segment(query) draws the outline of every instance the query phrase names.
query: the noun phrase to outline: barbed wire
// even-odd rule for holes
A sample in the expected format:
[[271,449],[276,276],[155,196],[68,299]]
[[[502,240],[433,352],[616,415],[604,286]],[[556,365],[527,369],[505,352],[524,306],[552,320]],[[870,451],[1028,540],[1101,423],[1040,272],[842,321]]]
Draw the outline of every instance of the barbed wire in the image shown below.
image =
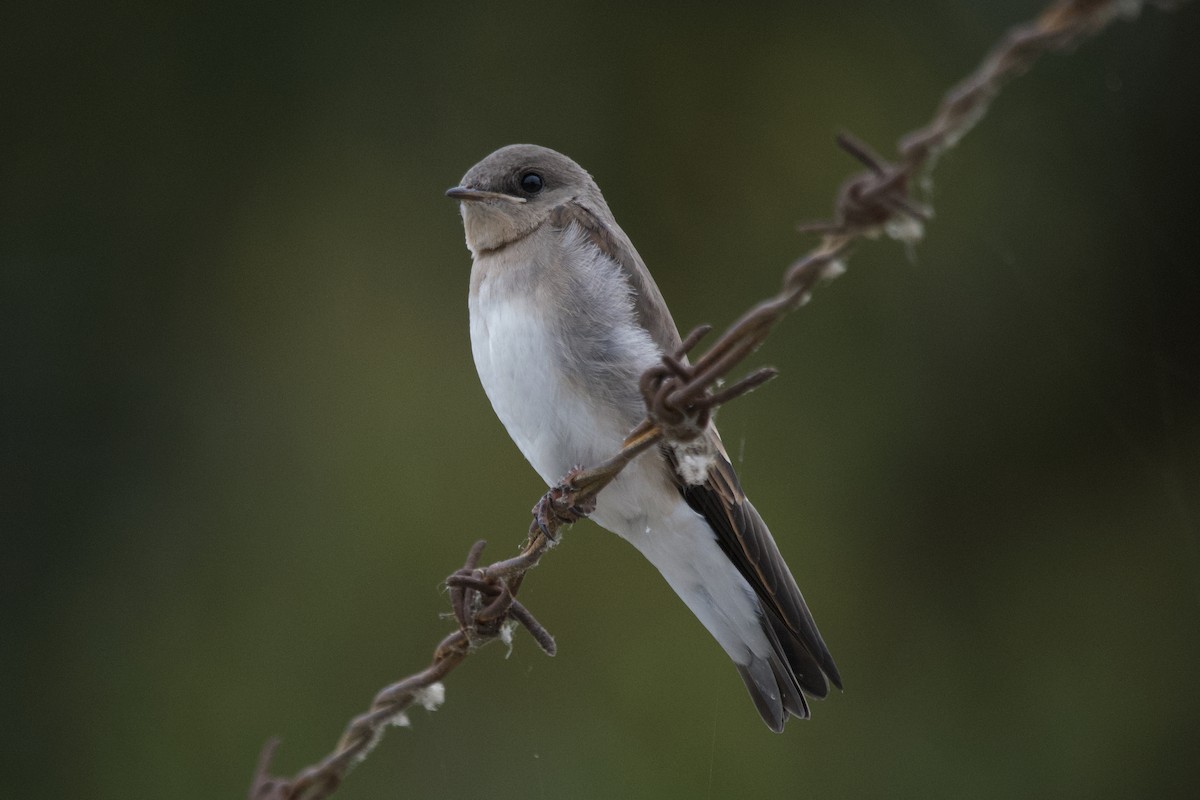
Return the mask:
[[474,543],[462,568],[445,579],[458,629],[438,643],[429,666],[379,691],[367,711],[351,720],[332,753],[288,779],[270,775],[270,765],[279,740],[268,740],[261,753],[248,796],[253,800],[321,800],[334,793],[349,770],[368,755],[390,724],[407,725],[406,711],[415,703],[434,709],[442,700],[442,680],[477,649],[497,639],[509,640],[516,625],[526,628],[545,654],[555,655],[555,639],[515,597],[527,572],[557,543],[560,529],[591,514],[599,493],[637,456],[660,443],[683,443],[702,434],[714,409],[762,385],[777,374],[771,367],[757,370],[727,387],[718,388],[725,377],[760,346],[780,319],[806,303],[817,285],[842,273],[849,244],[883,234],[909,244],[919,241],[933,209],[910,195],[914,179],[926,183],[939,155],[957,144],[983,116],[1005,82],[1029,70],[1042,54],[1065,51],[1103,29],[1117,17],[1135,17],[1146,4],[1170,11],[1187,0],[1058,0],[1033,21],[1010,29],[984,58],[976,70],[946,93],[929,124],[900,138],[896,163],[886,161],[846,132],[837,137],[838,144],[867,168],[844,183],[836,196],[833,220],[802,225],[800,231],[821,234],[820,244],[786,269],[781,292],[743,313],[694,364],[686,357],[712,329],[702,325],[691,332],[677,353],[667,354],[640,379],[648,414],[616,454],[601,464],[573,469],[535,504],[527,540],[517,556],[480,567],[485,541]]

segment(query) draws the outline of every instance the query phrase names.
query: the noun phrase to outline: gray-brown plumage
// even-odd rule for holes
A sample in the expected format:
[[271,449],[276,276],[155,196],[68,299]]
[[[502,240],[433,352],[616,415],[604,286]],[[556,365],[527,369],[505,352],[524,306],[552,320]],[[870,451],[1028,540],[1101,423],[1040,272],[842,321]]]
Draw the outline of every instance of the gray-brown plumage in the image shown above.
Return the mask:
[[[619,450],[624,437],[645,416],[637,381],[643,371],[680,346],[680,336],[656,284],[587,173],[567,156],[533,145],[513,145],[497,151],[472,168],[448,195],[460,201],[468,245],[474,257],[470,298],[472,347],[485,390],[514,441],[547,483],[553,484],[574,465],[596,463]],[[700,475],[670,446],[640,457],[600,494],[592,519],[635,545],[657,568],[735,662],[760,714],[771,729],[780,732],[788,715],[809,716],[805,694],[824,698],[830,682],[841,688],[840,675],[793,578],[761,517],[745,497],[714,426],[707,434],[709,456]]]

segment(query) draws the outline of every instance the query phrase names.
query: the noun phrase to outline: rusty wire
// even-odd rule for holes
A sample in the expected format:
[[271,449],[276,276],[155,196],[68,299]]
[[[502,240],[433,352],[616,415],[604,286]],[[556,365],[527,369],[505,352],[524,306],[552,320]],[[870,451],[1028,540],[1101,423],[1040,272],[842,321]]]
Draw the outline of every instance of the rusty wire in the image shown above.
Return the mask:
[[[787,268],[780,293],[748,310],[693,364],[685,357],[712,328],[704,325],[691,332],[678,352],[664,356],[661,364],[647,371],[640,380],[648,416],[628,437],[622,450],[600,465],[574,469],[536,503],[528,537],[518,556],[478,567],[485,542],[479,541],[471,549],[463,567],[445,580],[458,628],[439,643],[428,667],[380,690],[367,711],[351,720],[332,754],[287,779],[271,776],[269,767],[279,740],[272,739],[263,747],[248,796],[253,800],[320,800],[334,793],[347,772],[367,755],[389,724],[405,721],[404,712],[415,703],[436,704],[431,692],[473,651],[497,638],[507,638],[516,624],[525,628],[548,656],[556,652],[553,638],[515,598],[525,575],[557,541],[559,529],[591,514],[597,496],[635,457],[661,442],[687,442],[702,433],[714,409],[773,378],[774,369],[761,368],[724,389],[717,389],[723,378],[756,350],[783,316],[806,303],[816,285],[841,273],[848,246],[859,238],[886,235],[910,243],[918,241],[932,210],[909,194],[915,179],[927,178],[939,154],[954,146],[983,116],[1004,82],[1029,70],[1042,54],[1067,50],[1121,16],[1134,17],[1144,4],[1130,0],[1058,0],[1033,21],[1010,30],[987,55],[975,71],[945,94],[930,124],[903,137],[898,144],[899,160],[891,164],[847,133],[837,137],[838,144],[867,168],[844,183],[837,195],[833,220],[801,226],[802,231],[822,234],[821,244]],[[1152,0],[1146,4],[1170,10],[1185,0]]]

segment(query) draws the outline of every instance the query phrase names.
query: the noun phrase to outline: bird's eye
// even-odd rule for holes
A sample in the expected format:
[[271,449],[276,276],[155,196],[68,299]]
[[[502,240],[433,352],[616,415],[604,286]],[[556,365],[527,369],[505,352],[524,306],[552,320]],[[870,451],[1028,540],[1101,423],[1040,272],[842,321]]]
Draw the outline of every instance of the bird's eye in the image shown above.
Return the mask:
[[534,172],[528,172],[521,176],[520,181],[521,190],[529,194],[536,194],[543,189],[543,180],[541,176]]

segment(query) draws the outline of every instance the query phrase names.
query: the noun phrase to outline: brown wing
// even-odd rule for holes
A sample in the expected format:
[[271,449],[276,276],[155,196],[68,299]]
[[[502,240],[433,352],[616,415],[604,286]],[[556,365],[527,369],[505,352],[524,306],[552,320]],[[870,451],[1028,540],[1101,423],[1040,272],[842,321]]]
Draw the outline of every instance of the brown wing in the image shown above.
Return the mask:
[[582,229],[596,247],[618,264],[633,290],[634,308],[638,321],[649,333],[656,344],[666,353],[673,353],[680,347],[681,340],[668,308],[655,282],[628,238],[620,228],[612,223],[605,223],[594,211],[578,200],[573,200],[556,207],[551,213],[550,223],[558,228],[566,228],[573,222]]
[[699,485],[689,485],[677,478],[677,485],[686,502],[705,518],[715,533],[718,543],[757,594],[781,655],[786,659],[802,688],[814,696],[824,697],[828,690],[826,678],[839,688],[843,687],[840,674],[790,571],[762,518],[747,498],[714,430],[709,430],[717,455],[706,482]]
[[[670,447],[663,450],[672,465],[672,474],[685,501],[709,522],[721,547],[759,596],[770,638],[800,686],[816,697],[827,695],[826,677],[841,689],[841,678],[803,598],[766,525],[743,492],[714,427],[708,433],[718,455],[705,484],[689,485],[679,477]],[[555,227],[564,228],[573,223],[579,226],[596,246],[620,266],[632,288],[637,319],[664,353],[676,352],[682,341],[661,293],[629,239],[615,223],[606,223],[581,200],[576,199],[554,208],[550,220]],[[806,715],[802,696],[790,699],[795,714]],[[781,691],[787,692],[786,681],[780,681]]]

